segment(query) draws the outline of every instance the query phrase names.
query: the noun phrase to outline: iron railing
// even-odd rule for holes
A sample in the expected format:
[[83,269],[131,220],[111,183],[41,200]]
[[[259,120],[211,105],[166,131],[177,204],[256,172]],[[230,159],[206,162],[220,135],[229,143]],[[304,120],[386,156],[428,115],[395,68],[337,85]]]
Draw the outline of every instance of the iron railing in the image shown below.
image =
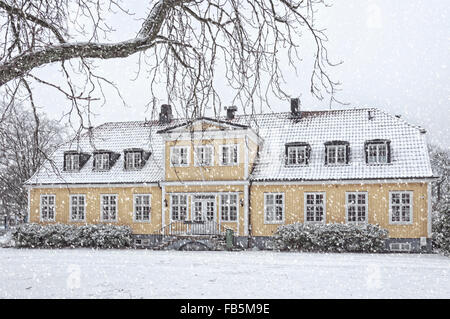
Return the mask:
[[216,235],[225,236],[226,232],[228,228],[214,221],[174,221],[167,225],[162,228],[158,233],[161,237],[168,236],[212,236]]

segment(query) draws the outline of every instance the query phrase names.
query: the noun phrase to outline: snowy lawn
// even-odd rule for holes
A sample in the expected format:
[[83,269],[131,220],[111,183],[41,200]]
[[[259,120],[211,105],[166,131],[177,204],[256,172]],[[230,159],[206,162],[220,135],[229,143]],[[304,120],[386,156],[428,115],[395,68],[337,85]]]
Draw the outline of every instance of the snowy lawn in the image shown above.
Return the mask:
[[260,251],[232,252],[198,252],[131,250],[100,250],[78,249],[44,250],[14,249],[0,248],[0,298],[7,298],[450,298],[450,258],[437,255],[395,254],[334,254],[288,253]]

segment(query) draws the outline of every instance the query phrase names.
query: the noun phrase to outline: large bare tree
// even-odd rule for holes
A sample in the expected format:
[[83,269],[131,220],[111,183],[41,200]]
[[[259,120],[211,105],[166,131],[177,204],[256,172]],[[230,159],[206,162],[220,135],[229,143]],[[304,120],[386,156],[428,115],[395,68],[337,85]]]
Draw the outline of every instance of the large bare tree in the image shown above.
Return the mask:
[[44,114],[35,114],[31,111],[24,109],[23,105],[15,107],[10,107],[8,111],[5,111],[5,106],[0,105],[0,110],[5,116],[0,127],[0,199],[2,202],[1,213],[6,213],[7,216],[12,217],[24,218],[27,205],[27,195],[26,191],[23,187],[23,183],[30,178],[49,156],[62,142],[66,133],[64,127],[54,120],[49,120]]
[[[107,24],[107,17],[120,15],[135,18],[120,0],[0,0],[0,89],[9,102],[20,96],[32,100],[33,92],[41,85],[50,86],[71,101],[70,111],[78,115],[82,129],[90,126],[90,109],[93,99],[104,99],[102,86],[112,85],[120,95],[120,89],[113,82],[96,71],[95,63],[101,59],[125,58],[137,53],[143,55],[141,67],[148,69],[151,92],[162,84],[166,89],[167,101],[178,106],[177,113],[188,118],[204,114],[206,106],[212,107],[217,116],[221,106],[221,100],[217,90],[217,81],[225,81],[233,90],[233,104],[241,106],[246,113],[253,113],[256,103],[267,102],[268,93],[280,98],[288,98],[290,94],[283,90],[283,74],[281,64],[286,63],[295,71],[301,61],[301,51],[305,37],[312,41],[314,57],[310,80],[310,92],[318,98],[334,100],[338,83],[332,80],[329,75],[330,60],[325,45],[327,39],[323,31],[318,28],[315,20],[317,10],[328,5],[324,0],[159,0],[149,1],[148,12],[143,18],[142,27],[135,31],[135,36],[125,41],[113,42],[104,40],[115,31]],[[49,64],[58,64],[65,81],[54,81],[37,75],[36,69]],[[216,74],[218,63],[225,67],[225,74]],[[155,103],[149,102],[154,109]]]

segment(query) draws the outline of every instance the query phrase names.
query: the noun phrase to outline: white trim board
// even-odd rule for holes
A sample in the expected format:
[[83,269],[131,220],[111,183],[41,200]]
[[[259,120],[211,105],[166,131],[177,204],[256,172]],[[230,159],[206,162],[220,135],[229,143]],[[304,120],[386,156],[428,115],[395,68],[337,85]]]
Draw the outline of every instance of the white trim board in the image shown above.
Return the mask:
[[66,189],[75,188],[107,188],[130,187],[159,187],[158,183],[154,182],[150,183],[118,183],[112,184],[114,183],[108,184],[91,183],[79,184],[47,184],[29,185],[25,185],[25,188],[29,189],[36,188],[40,189],[45,188],[68,188]]
[[430,182],[436,180],[433,178],[426,178],[422,179],[371,179],[363,180],[365,179],[343,180],[332,180],[310,181],[252,181],[252,185],[268,185],[266,186],[275,185],[311,185],[344,184],[357,184],[361,185],[368,184],[380,184],[378,183],[387,184],[396,184],[419,183],[425,183]]

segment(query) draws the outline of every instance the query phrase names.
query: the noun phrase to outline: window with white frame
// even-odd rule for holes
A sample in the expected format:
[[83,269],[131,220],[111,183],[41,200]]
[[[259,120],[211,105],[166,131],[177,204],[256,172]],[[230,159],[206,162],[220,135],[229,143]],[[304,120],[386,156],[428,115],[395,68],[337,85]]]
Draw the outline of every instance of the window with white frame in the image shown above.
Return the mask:
[[94,154],[94,169],[97,170],[109,170],[110,165],[110,154],[108,153],[96,153],[98,154]]
[[135,152],[127,152],[125,153],[126,169],[140,169],[142,165],[142,152],[137,151]]
[[171,162],[171,166],[188,166],[189,162],[189,147],[187,146],[173,146],[175,147],[171,147],[171,154],[170,158]]
[[238,211],[238,195],[236,194],[221,194],[220,197],[220,203],[221,221],[228,222],[232,222],[237,221]]
[[65,170],[68,171],[75,171],[79,170],[80,164],[80,155],[78,154],[65,154]]
[[195,152],[195,165],[198,166],[213,166],[213,147],[208,145],[203,145],[205,146],[196,146],[194,150]]
[[101,220],[104,221],[117,221],[117,195],[105,194],[106,195],[101,195]]
[[288,146],[287,151],[287,164],[290,165],[306,165],[308,161],[307,156],[307,146]]
[[305,193],[305,222],[325,222],[325,212],[326,214],[325,205],[325,193]]
[[41,195],[40,198],[41,218],[42,221],[54,221],[55,219],[55,195]]
[[326,164],[332,165],[339,164],[343,164],[347,163],[347,145],[343,144],[338,144],[340,145],[326,145],[326,157],[327,159]]
[[385,143],[374,143],[370,144],[367,144],[367,163],[370,164],[383,164],[388,162],[388,145]]
[[354,223],[362,223],[367,222],[368,212],[368,207],[367,192],[346,192],[346,204],[347,218],[347,222]]
[[396,223],[403,224],[408,223],[406,224],[412,223],[413,216],[412,197],[412,191],[399,191],[397,192],[390,192],[390,223]]
[[171,197],[171,219],[175,221],[179,221],[186,220],[187,216],[187,195],[176,194],[172,194]]
[[86,202],[85,195],[70,195],[70,220],[73,221],[84,221],[85,219]]
[[223,165],[237,165],[238,163],[238,145],[222,145],[221,148],[220,164]]
[[134,197],[134,220],[139,222],[150,221],[151,213],[151,194],[135,194]]
[[284,220],[284,193],[264,193],[264,201],[265,223],[282,223]]

